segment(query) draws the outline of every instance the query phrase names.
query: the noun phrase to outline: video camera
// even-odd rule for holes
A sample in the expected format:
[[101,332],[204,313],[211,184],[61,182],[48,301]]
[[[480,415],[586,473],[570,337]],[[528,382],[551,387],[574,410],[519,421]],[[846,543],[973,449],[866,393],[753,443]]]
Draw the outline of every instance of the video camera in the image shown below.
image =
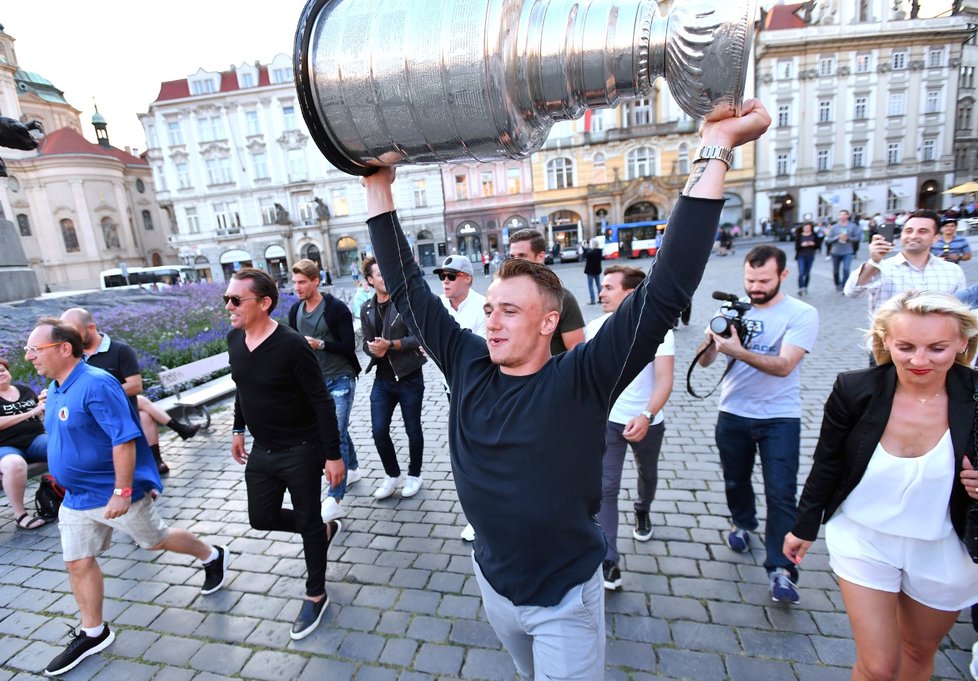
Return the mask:
[[735,329],[742,344],[746,347],[749,340],[749,334],[744,321],[744,316],[752,307],[751,303],[742,301],[736,295],[715,290],[712,295],[713,299],[723,301],[722,311],[710,320],[709,327],[711,331],[724,338],[731,338],[731,329]]

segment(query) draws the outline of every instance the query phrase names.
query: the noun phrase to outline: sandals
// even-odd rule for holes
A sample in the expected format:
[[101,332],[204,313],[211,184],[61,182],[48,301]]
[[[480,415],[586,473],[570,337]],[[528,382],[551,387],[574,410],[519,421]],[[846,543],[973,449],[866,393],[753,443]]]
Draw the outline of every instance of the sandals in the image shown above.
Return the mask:
[[26,512],[16,518],[16,524],[19,529],[30,530],[38,529],[46,524],[46,521],[40,517],[32,516]]

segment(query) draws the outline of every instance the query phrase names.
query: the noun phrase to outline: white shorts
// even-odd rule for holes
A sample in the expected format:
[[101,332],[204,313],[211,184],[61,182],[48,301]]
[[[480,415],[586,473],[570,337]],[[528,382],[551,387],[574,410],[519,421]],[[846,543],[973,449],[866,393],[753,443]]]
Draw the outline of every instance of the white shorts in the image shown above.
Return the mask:
[[894,593],[902,592],[925,606],[942,611],[958,611],[978,602],[978,566],[972,561],[959,537],[953,532],[940,540],[922,540],[881,533],[854,521],[839,511],[826,525],[825,537],[830,559],[830,566],[837,576],[859,586]]
[[59,513],[59,528],[63,552],[63,558],[66,562],[99,555],[109,547],[114,529],[118,529],[129,536],[143,549],[148,549],[162,542],[169,528],[157,512],[151,496],[147,495],[138,501],[132,504],[129,511],[121,517],[110,519],[104,517],[106,507],[81,511],[71,509],[62,504]]

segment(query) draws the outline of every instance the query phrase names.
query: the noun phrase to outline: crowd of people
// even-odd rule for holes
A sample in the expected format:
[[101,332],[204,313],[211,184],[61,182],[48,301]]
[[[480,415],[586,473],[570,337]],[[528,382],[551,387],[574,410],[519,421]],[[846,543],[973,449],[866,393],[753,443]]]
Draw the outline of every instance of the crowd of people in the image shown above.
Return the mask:
[[[360,371],[375,372],[369,401],[372,439],[384,471],[373,498],[412,497],[424,488],[425,443],[421,423],[427,361],[440,369],[448,412],[448,442],[455,487],[468,524],[460,535],[472,544],[472,564],[488,620],[523,678],[603,679],[605,656],[605,591],[622,588],[618,504],[626,451],[631,446],[637,471],[632,536],[643,543],[655,534],[651,515],[675,366],[673,328],[690,302],[711,254],[722,204],[727,152],[764,134],[771,119],[759,101],[748,100],[740,117],[709,117],[700,130],[708,153],[696,159],[649,272],[584,254],[590,297],[605,313],[587,326],[575,297],[546,264],[546,242],[537,230],[515,231],[485,296],[473,290],[474,265],[467,256],[449,255],[436,270],[442,295],[432,294],[397,219],[393,196],[394,169],[382,168],[363,180],[374,256],[363,258],[354,310],[322,290],[323,273],[315,262],[301,259],[290,270],[297,298],[284,325],[271,318],[279,300],[278,282],[258,268],[235,272],[223,297],[232,328],[227,339],[235,396],[230,456],[243,467],[251,527],[300,535],[307,583],[289,636],[301,640],[317,628],[329,603],[325,580],[328,550],[347,520],[346,491],[363,477],[348,426]],[[971,253],[936,213],[918,210],[906,217],[897,236],[872,235],[866,263],[851,269],[862,233],[844,210],[826,234],[837,290],[870,299],[869,369],[840,374],[827,404],[811,471],[797,500],[801,437],[800,367],[816,343],[819,310],[782,290],[790,275],[787,253],[772,245],[755,246],[743,258],[744,296],[719,312],[727,322],[709,328],[697,352],[700,365],[724,361],[715,434],[731,525],[723,540],[731,552],[749,552],[760,524],[751,476],[759,458],[766,500],[763,545],[771,599],[799,603],[800,565],[822,526],[857,647],[853,679],[930,679],[936,650],[961,610],[978,601],[978,570],[963,542],[967,509],[978,497],[973,434],[978,386],[972,366],[978,346],[978,323],[968,305],[978,294],[967,287],[959,266]],[[28,531],[44,525],[23,506],[27,464],[44,459],[67,492],[58,518],[62,549],[82,623],[69,645],[43,671],[60,676],[111,644],[115,635],[102,615],[102,577],[97,560],[118,529],[146,549],[175,551],[196,557],[203,571],[202,595],[222,589],[232,559],[228,550],[163,522],[154,504],[168,468],[159,453],[158,426],[167,424],[185,438],[196,433],[140,401],[141,381],[123,342],[100,333],[89,312],[73,308],[59,318],[42,318],[28,337],[25,355],[49,386],[38,394],[11,381],[7,361],[0,359],[0,473],[18,527]],[[804,223],[795,238],[799,296],[806,296],[820,240],[815,224]],[[401,462],[391,436],[394,408],[399,407],[408,441],[407,462]],[[357,356],[354,313],[360,320],[365,371]]]

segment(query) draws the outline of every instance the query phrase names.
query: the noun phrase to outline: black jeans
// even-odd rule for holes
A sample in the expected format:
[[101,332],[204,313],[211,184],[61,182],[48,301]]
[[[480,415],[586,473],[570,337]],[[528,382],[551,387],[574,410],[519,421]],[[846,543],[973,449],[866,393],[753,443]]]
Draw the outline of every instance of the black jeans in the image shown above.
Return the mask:
[[390,380],[376,377],[373,385],[370,399],[371,405],[372,435],[379,455],[387,476],[396,477],[402,474],[390,432],[394,408],[399,404],[409,445],[409,460],[408,475],[418,477],[421,473],[424,444],[421,416],[425,385],[421,368],[398,380]]
[[[325,527],[322,521],[320,506],[321,481],[323,474],[321,454],[313,444],[305,443],[286,449],[273,452],[255,443],[252,448],[245,471],[245,479],[248,495],[249,522],[256,530],[298,533],[302,536],[307,571],[306,592],[309,597],[318,597],[325,593],[326,554],[327,548]],[[285,490],[289,491],[294,510],[282,508]]]

